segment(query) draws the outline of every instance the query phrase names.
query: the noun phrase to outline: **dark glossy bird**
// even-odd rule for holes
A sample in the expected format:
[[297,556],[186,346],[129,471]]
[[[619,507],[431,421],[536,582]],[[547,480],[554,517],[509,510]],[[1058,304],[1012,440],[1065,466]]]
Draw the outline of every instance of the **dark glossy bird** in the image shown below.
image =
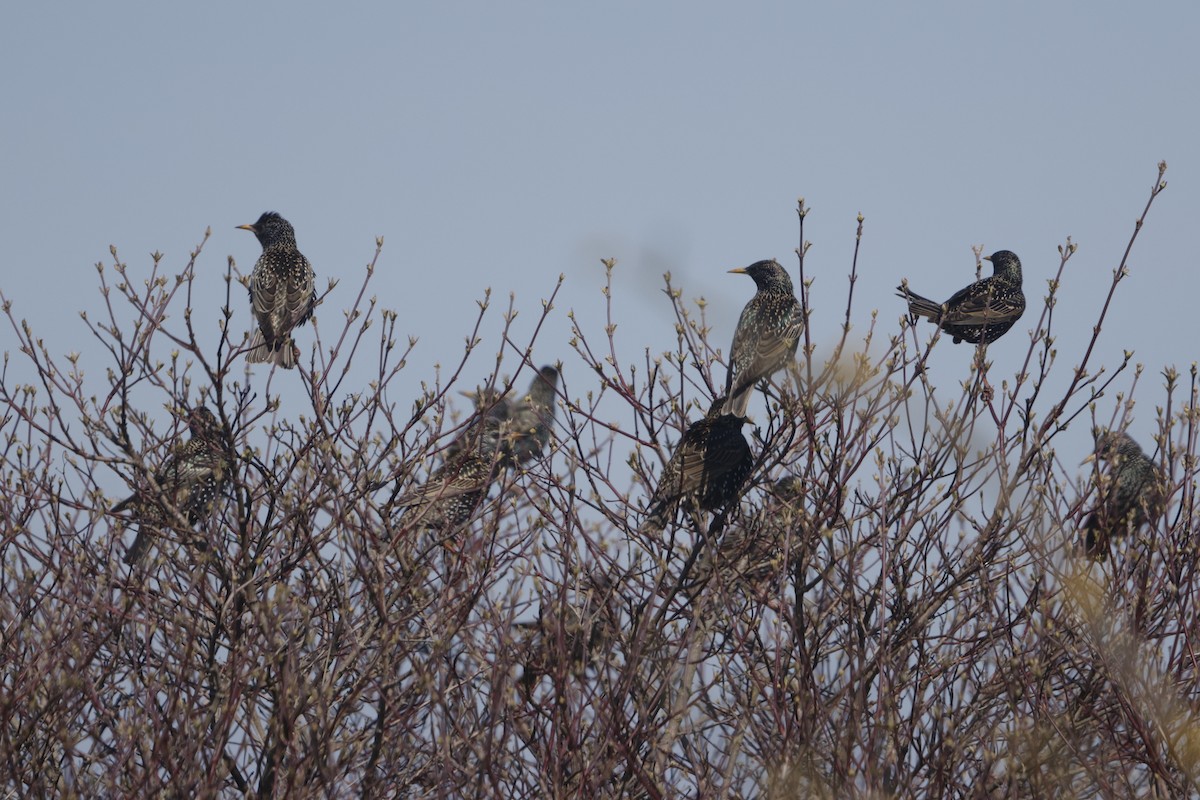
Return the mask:
[[190,412],[188,420],[191,438],[175,447],[172,453],[153,475],[153,485],[140,490],[112,507],[113,514],[132,509],[140,531],[125,556],[126,563],[135,563],[149,546],[151,537],[181,517],[191,526],[210,518],[233,468],[223,428],[214,414],[205,407],[197,407]]
[[1105,474],[1100,483],[1100,499],[1098,505],[1085,522],[1084,551],[1090,557],[1102,559],[1107,555],[1110,540],[1114,537],[1132,532],[1162,512],[1164,484],[1159,470],[1130,436],[1122,431],[1099,430],[1096,434],[1095,452],[1084,462],[1098,461],[1106,465]]
[[740,316],[733,339],[725,389],[727,399],[722,413],[744,417],[753,388],[761,380],[769,377],[794,360],[804,321],[801,305],[795,296],[791,279],[779,263],[773,260],[763,260],[744,268],[732,269],[730,273],[747,274],[755,281],[757,292],[744,308]]
[[507,423],[508,431],[505,454],[514,465],[524,464],[541,455],[550,439],[556,408],[555,400],[559,373],[554,366],[547,365],[542,367],[532,381],[526,394],[515,399],[510,406],[510,415]]
[[899,296],[906,299],[910,314],[927,318],[953,337],[954,344],[963,341],[975,344],[994,342],[1010,329],[1020,318],[1027,307],[1022,287],[1022,270],[1018,257],[1010,251],[1002,250],[983,258],[993,264],[994,274],[973,283],[957,292],[946,303],[939,304],[908,289],[906,282],[897,287]]
[[746,421],[744,417],[723,413],[724,397],[715,400],[705,418],[690,425],[677,445],[661,476],[649,503],[647,516],[642,526],[643,531],[661,530],[670,522],[684,498],[696,498],[703,510],[714,511],[737,501],[753,466],[753,456],[741,430]]
[[298,250],[292,225],[275,212],[266,212],[254,223],[237,227],[253,232],[264,249],[249,278],[249,294],[253,313],[258,325],[251,340],[246,360],[251,363],[272,363],[286,369],[295,368],[299,352],[291,337],[291,332],[312,317],[316,302],[315,274],[309,262]]

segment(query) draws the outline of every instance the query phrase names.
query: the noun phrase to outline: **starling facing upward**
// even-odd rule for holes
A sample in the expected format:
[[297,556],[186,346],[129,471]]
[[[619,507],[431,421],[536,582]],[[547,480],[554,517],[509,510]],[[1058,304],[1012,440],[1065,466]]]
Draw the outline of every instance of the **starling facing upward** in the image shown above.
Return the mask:
[[647,517],[642,526],[643,531],[661,530],[669,523],[682,499],[691,496],[698,496],[701,509],[713,511],[737,501],[745,481],[749,478],[753,464],[752,453],[740,429],[747,419],[740,416],[724,413],[725,398],[718,398],[705,417],[689,426],[663,470],[657,487],[650,500]]
[[1084,463],[1098,460],[1107,464],[1107,477],[1101,483],[1101,497],[1098,508],[1090,514],[1085,523],[1085,553],[1094,558],[1102,559],[1107,555],[1110,537],[1135,531],[1143,524],[1161,512],[1163,503],[1163,484],[1158,469],[1128,434],[1118,431],[1099,430],[1096,434],[1095,452]]
[[264,249],[250,276],[249,293],[253,313],[258,325],[251,340],[247,360],[251,363],[271,362],[287,370],[296,367],[298,350],[290,337],[291,331],[311,318],[316,303],[315,274],[309,262],[298,250],[292,225],[275,212],[264,212],[255,224],[237,226],[255,234]]
[[803,314],[787,272],[775,260],[763,260],[744,268],[732,269],[730,273],[747,274],[756,282],[757,292],[744,308],[739,319],[732,342],[723,413],[744,418],[753,387],[762,379],[769,377],[794,359],[803,325]]
[[899,296],[906,299],[910,314],[927,318],[953,337],[954,344],[964,341],[975,344],[994,342],[1010,329],[1024,313],[1026,303],[1022,288],[1022,270],[1018,257],[1010,251],[1000,250],[983,259],[993,263],[994,275],[975,282],[956,293],[942,305],[907,289],[906,282],[897,287]]
[[183,516],[191,526],[210,517],[232,469],[221,424],[214,414],[205,407],[197,407],[189,413],[190,440],[179,445],[154,474],[154,484],[160,494],[154,494],[152,489],[137,492],[114,506],[111,511],[116,514],[131,508],[139,524],[139,532],[125,556],[126,563],[132,564],[140,558],[150,543],[150,535],[157,535],[157,529],[168,526],[177,514]]

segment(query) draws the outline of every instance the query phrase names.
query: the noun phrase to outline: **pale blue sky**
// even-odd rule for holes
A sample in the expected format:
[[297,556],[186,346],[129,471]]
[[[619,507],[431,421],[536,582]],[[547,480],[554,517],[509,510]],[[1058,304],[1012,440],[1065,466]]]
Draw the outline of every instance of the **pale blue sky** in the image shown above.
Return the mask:
[[[1096,358],[1114,366],[1126,348],[1147,365],[1135,433],[1147,443],[1162,365],[1188,366],[1196,356],[1198,265],[1193,230],[1200,213],[1199,6],[1095,3],[796,4],[628,3],[604,4],[461,3],[342,7],[312,3],[218,3],[184,6],[143,2],[114,4],[19,4],[6,9],[0,29],[4,146],[0,150],[0,214],[6,260],[0,287],[54,350],[88,349],[77,310],[99,308],[94,265],[116,244],[134,276],[148,272],[153,249],[177,272],[208,225],[214,230],[200,265],[198,308],[219,306],[226,255],[248,272],[260,250],[252,235],[234,228],[273,208],[289,218],[320,279],[346,279],[319,313],[327,334],[351,301],[378,234],[387,239],[373,293],[400,314],[399,330],[422,338],[400,385],[431,376],[432,363],[455,361],[486,286],[504,299],[514,290],[526,335],[560,271],[568,276],[550,328],[535,351],[539,363],[563,359],[573,394],[589,388],[567,346],[569,307],[596,338],[604,328],[601,257],[619,258],[616,294],[624,359],[671,346],[675,335],[658,276],[669,268],[689,298],[705,294],[723,348],[753,284],[725,270],[775,256],[794,272],[795,199],[808,198],[816,342],[836,337],[858,211],[867,216],[854,321],[862,328],[877,307],[882,331],[897,331],[903,303],[891,294],[903,276],[920,292],[943,298],[973,277],[972,244],[1016,251],[1023,261],[1031,311],[991,354],[1001,375],[1015,371],[1066,235],[1079,243],[1056,314],[1061,359],[1076,361],[1161,159],[1168,160],[1170,186],[1151,214]],[[945,341],[932,361],[940,380],[960,380],[972,352]],[[482,379],[493,362],[486,353],[467,370],[470,381]],[[249,327],[248,306],[239,298],[235,323]],[[501,326],[496,313],[483,330],[492,337]],[[6,330],[0,348],[12,351],[15,336]]]

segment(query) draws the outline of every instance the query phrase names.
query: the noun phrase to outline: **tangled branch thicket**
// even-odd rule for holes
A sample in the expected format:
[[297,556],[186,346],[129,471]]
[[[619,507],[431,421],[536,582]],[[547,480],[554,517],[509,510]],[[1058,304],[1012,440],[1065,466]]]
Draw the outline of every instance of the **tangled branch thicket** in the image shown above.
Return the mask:
[[[1046,297],[998,347],[1029,348],[1019,373],[996,376],[982,350],[969,377],[935,386],[925,363],[943,340],[926,327],[851,335],[854,263],[840,342],[820,357],[806,334],[795,371],[777,376],[752,441],[756,469],[739,505],[713,515],[685,508],[662,534],[639,531],[647,498],[687,419],[702,417],[724,376],[703,309],[666,281],[678,341],[670,352],[629,357],[614,334],[620,314],[611,290],[605,331],[575,330],[573,361],[562,365],[553,442],[544,457],[500,473],[472,523],[459,531],[428,531],[387,500],[423,481],[468,421],[451,409],[488,314],[485,302],[458,369],[412,402],[396,315],[367,298],[373,266],[331,341],[323,328],[298,374],[257,368],[250,388],[241,331],[229,331],[233,304],[244,300],[232,262],[217,347],[195,332],[190,298],[200,247],[179,278],[165,274],[157,256],[148,279],[118,261],[99,269],[102,307],[84,320],[107,358],[106,375],[52,352],[3,300],[31,381],[0,380],[2,426],[0,767],[5,791],[24,796],[471,796],[510,797],[1185,796],[1200,793],[1200,722],[1197,711],[1197,374],[1165,370],[1155,440],[1167,509],[1098,564],[1079,555],[1078,534],[1104,483],[1054,446],[1066,425],[1124,427],[1142,369],[1098,367],[1094,339],[1079,355],[1056,352],[1053,319],[1059,283],[1075,248],[1068,239]],[[116,491],[143,485],[182,433],[184,410],[203,403],[221,420],[236,466],[211,521],[193,528],[176,513],[139,566],[120,563],[131,534],[111,511]],[[532,377],[537,341],[513,342],[506,323],[490,384],[501,392]],[[805,276],[802,202],[799,294],[806,313],[816,299]],[[282,386],[306,396],[303,414],[279,413]],[[1126,269],[1123,257],[1095,326],[1098,335]],[[369,385],[352,385],[350,364],[378,363]],[[1130,246],[1164,183],[1161,169]],[[165,405],[176,411],[167,425],[145,413]]]

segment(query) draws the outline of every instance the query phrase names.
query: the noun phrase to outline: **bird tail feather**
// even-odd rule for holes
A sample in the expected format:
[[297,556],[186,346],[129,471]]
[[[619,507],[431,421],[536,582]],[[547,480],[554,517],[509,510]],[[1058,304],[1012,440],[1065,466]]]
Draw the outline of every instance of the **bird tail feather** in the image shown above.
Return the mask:
[[662,531],[667,525],[666,509],[661,507],[656,507],[656,509],[651,511],[638,528],[639,533],[646,534],[656,533]]
[[133,542],[127,550],[124,556],[124,562],[128,565],[132,565],[138,562],[148,548],[150,543],[150,532],[140,526],[138,532]]
[[269,347],[261,330],[255,330],[251,338],[246,358],[248,363],[272,363],[284,369],[293,369],[297,364],[294,343],[291,337],[287,337],[275,348]]
[[117,514],[122,512],[132,507],[139,496],[135,493],[117,503],[110,508],[110,513]]
[[723,405],[721,414],[731,414],[741,418],[745,418],[752,391],[755,385],[753,382],[737,390],[731,392]]
[[913,292],[902,284],[898,289],[898,294],[906,299],[910,313],[935,321],[942,315],[942,305],[928,298]]

